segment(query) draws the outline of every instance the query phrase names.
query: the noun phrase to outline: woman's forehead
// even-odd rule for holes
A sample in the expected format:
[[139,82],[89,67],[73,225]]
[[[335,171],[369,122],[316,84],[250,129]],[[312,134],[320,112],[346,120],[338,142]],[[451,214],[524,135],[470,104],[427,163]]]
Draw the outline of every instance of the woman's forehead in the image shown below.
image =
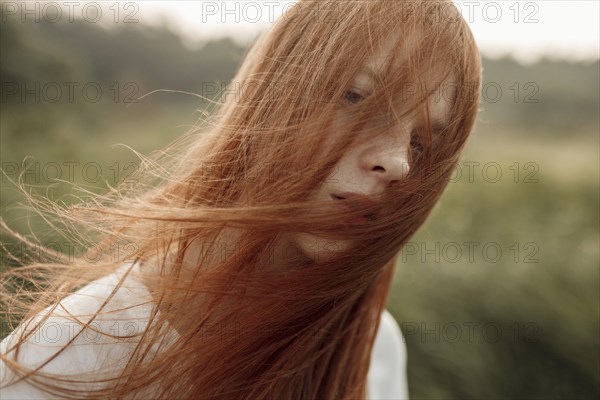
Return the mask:
[[[407,62],[410,55],[415,53],[419,48],[419,46],[423,47],[423,33],[419,29],[409,32],[396,32],[392,33],[380,43],[372,48],[373,52],[366,60],[362,68],[363,71],[377,76],[384,76],[385,70],[388,64],[392,63],[391,68],[392,71],[399,71],[403,65]],[[430,64],[426,73],[428,80],[436,80],[440,81],[445,75],[447,64],[441,57],[438,62],[432,66]]]
[[[445,70],[446,65],[441,62],[433,68],[425,71],[424,76],[419,82],[403,82],[399,92],[394,97],[394,107],[401,111],[418,99],[426,96],[428,100],[427,104],[429,112],[429,118],[444,124],[450,120],[452,107],[456,99],[458,88],[458,83],[453,74],[448,75]],[[399,33],[392,34],[375,49],[373,55],[367,58],[359,72],[357,79],[365,83],[367,87],[375,87],[377,83],[384,75],[388,64],[392,62],[392,71],[399,71],[401,67],[407,60],[409,54],[420,44],[421,33],[416,32],[400,37]],[[397,42],[402,39],[402,43]]]

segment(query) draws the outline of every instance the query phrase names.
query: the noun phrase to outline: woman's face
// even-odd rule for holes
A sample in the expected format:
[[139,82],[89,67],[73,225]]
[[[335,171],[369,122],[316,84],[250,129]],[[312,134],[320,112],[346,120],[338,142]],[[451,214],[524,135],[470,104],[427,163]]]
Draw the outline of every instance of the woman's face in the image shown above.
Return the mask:
[[[410,162],[411,132],[421,128],[419,124],[421,120],[415,116],[404,118],[401,123],[381,131],[358,134],[346,152],[332,170],[332,174],[315,191],[312,200],[321,201],[330,201],[334,207],[346,209],[373,203],[372,196],[384,193],[395,182],[405,179],[410,170]],[[318,261],[323,261],[351,248],[355,242],[348,240],[332,240],[305,233],[292,234],[287,246],[287,254],[300,252],[305,256]],[[347,100],[350,104],[359,102],[373,91],[375,82],[372,72],[378,73],[382,68],[396,38],[390,38],[377,53],[366,62],[347,95]],[[431,87],[438,84],[440,89],[429,98],[429,117],[431,126],[446,127],[450,118],[450,111],[456,86],[449,81],[440,84],[433,75],[429,80]],[[344,128],[352,113],[352,107],[341,107],[335,117],[330,137],[334,139],[347,134]],[[400,94],[396,107],[402,107],[401,99],[405,94]],[[417,41],[410,41],[404,46],[415,46]],[[324,147],[331,146],[335,140],[330,140]],[[364,216],[367,220],[373,216]],[[397,62],[402,62],[400,56]]]

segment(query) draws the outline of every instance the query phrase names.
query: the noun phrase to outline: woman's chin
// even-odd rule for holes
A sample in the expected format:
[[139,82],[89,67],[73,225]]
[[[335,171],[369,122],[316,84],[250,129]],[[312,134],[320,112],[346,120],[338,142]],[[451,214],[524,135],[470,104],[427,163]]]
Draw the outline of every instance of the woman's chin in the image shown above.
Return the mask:
[[353,241],[349,240],[337,240],[327,239],[313,235],[304,233],[297,233],[291,239],[290,246],[294,247],[294,251],[314,261],[327,261],[351,249],[352,247]]

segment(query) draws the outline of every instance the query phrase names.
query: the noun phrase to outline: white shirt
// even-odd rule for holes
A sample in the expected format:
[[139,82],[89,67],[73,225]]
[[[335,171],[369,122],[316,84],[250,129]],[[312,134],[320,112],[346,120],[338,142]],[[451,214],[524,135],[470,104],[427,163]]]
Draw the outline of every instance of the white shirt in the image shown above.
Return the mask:
[[[124,282],[102,311],[90,324],[93,329],[87,328],[61,353],[42,368],[42,372],[64,375],[86,372],[96,375],[104,368],[112,370],[124,367],[134,343],[112,338],[95,330],[110,334],[123,335],[142,332],[146,327],[153,304],[153,300],[147,288],[139,277],[139,265],[135,264]],[[76,320],[89,322],[92,316],[101,306],[131,264],[125,264],[114,273],[92,282],[75,293],[63,299],[51,315],[20,348],[18,361],[28,367],[34,368],[44,363],[83,329]],[[406,349],[401,331],[392,315],[386,309],[382,315],[371,358],[371,364],[368,374],[368,399],[408,399],[408,389],[406,377]],[[50,399],[50,395],[25,380],[0,389],[0,399]],[[0,352],[4,354],[25,326],[21,325],[0,343]],[[0,388],[14,377],[10,369],[0,360]],[[48,313],[47,308],[35,317],[29,329],[34,326],[36,321]],[[172,329],[164,335],[178,335]],[[6,354],[14,358],[14,352]]]

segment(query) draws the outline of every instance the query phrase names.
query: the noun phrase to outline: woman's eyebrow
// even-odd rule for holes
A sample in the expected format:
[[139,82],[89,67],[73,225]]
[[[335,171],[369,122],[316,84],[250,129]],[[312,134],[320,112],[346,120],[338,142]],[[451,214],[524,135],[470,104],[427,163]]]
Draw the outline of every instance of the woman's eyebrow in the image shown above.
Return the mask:
[[432,119],[430,122],[430,126],[432,134],[439,134],[443,132],[447,127],[449,124],[449,122],[441,120],[442,119]]
[[[431,130],[432,135],[437,135],[441,134],[445,129],[446,131],[448,124],[449,126],[449,121],[444,121],[440,119],[434,118],[433,117],[430,121],[429,125]],[[425,130],[425,129],[427,125],[426,124],[422,124],[417,126],[416,130]]]
[[376,80],[381,80],[382,77],[380,72],[377,71],[377,72],[373,70],[370,66],[366,65],[359,70],[359,74],[368,75],[371,79]]

